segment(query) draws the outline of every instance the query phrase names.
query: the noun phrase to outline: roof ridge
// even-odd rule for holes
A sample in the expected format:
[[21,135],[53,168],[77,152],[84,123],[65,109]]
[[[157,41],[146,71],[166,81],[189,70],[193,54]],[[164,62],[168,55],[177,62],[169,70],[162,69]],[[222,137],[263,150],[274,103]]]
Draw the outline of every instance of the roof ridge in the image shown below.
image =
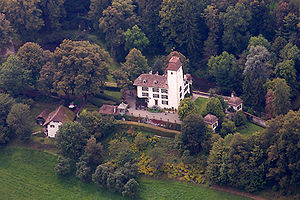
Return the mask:
[[55,113],[51,116],[50,117],[50,118],[45,121],[44,126],[50,122],[51,122],[54,117],[58,114],[58,112],[62,109],[63,105],[60,105],[58,108],[50,113],[48,114],[51,115],[51,113]]

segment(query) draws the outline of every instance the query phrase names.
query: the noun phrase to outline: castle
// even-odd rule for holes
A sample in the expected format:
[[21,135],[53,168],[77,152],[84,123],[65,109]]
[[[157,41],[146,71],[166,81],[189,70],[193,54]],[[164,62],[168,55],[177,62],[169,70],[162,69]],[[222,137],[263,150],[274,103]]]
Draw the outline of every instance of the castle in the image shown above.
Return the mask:
[[173,56],[169,61],[166,71],[164,75],[152,74],[152,71],[148,74],[141,74],[134,82],[134,84],[137,88],[137,97],[145,100],[149,108],[156,106],[163,109],[173,109],[171,110],[177,109],[181,100],[185,98],[186,95],[190,93],[190,89],[192,82],[192,78],[190,74],[183,75],[182,63],[179,57]]

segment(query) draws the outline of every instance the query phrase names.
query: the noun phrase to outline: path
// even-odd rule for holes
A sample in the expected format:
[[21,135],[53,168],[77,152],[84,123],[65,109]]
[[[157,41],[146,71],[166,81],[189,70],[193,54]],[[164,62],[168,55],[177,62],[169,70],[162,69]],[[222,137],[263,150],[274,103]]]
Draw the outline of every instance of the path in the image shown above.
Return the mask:
[[214,185],[210,187],[211,189],[215,190],[229,193],[245,197],[255,200],[266,200],[262,197],[261,197],[254,195],[250,193],[239,191],[229,187],[227,187]]

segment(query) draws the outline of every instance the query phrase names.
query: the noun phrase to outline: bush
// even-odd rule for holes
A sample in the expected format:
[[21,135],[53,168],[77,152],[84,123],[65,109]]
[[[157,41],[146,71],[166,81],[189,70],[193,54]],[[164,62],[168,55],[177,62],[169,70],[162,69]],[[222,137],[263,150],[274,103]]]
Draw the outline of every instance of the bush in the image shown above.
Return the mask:
[[71,168],[70,159],[60,156],[58,158],[58,162],[54,169],[57,175],[61,176],[65,176],[69,174],[70,174],[71,170]]
[[241,126],[246,125],[247,121],[246,115],[241,111],[239,111],[234,115],[233,120],[233,121],[237,127]]
[[133,198],[131,199],[135,198],[136,195],[138,191],[139,187],[139,185],[135,179],[130,179],[124,186],[124,191],[122,193],[123,196],[127,196]]
[[139,132],[136,137],[135,136],[134,142],[136,146],[139,151],[145,150],[147,147],[148,142],[147,139],[143,133]]
[[92,177],[92,173],[91,169],[88,165],[87,162],[83,161],[78,161],[80,162],[76,163],[77,168],[76,173],[76,175],[81,181],[86,182],[90,182]]

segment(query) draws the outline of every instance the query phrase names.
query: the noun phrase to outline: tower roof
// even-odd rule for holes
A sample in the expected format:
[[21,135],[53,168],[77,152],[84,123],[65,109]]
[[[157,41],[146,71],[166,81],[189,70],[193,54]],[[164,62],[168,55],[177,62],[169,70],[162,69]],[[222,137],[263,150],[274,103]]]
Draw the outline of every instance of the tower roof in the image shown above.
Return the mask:
[[169,61],[168,65],[167,70],[176,71],[182,66],[182,64],[179,57],[175,56],[173,56]]

